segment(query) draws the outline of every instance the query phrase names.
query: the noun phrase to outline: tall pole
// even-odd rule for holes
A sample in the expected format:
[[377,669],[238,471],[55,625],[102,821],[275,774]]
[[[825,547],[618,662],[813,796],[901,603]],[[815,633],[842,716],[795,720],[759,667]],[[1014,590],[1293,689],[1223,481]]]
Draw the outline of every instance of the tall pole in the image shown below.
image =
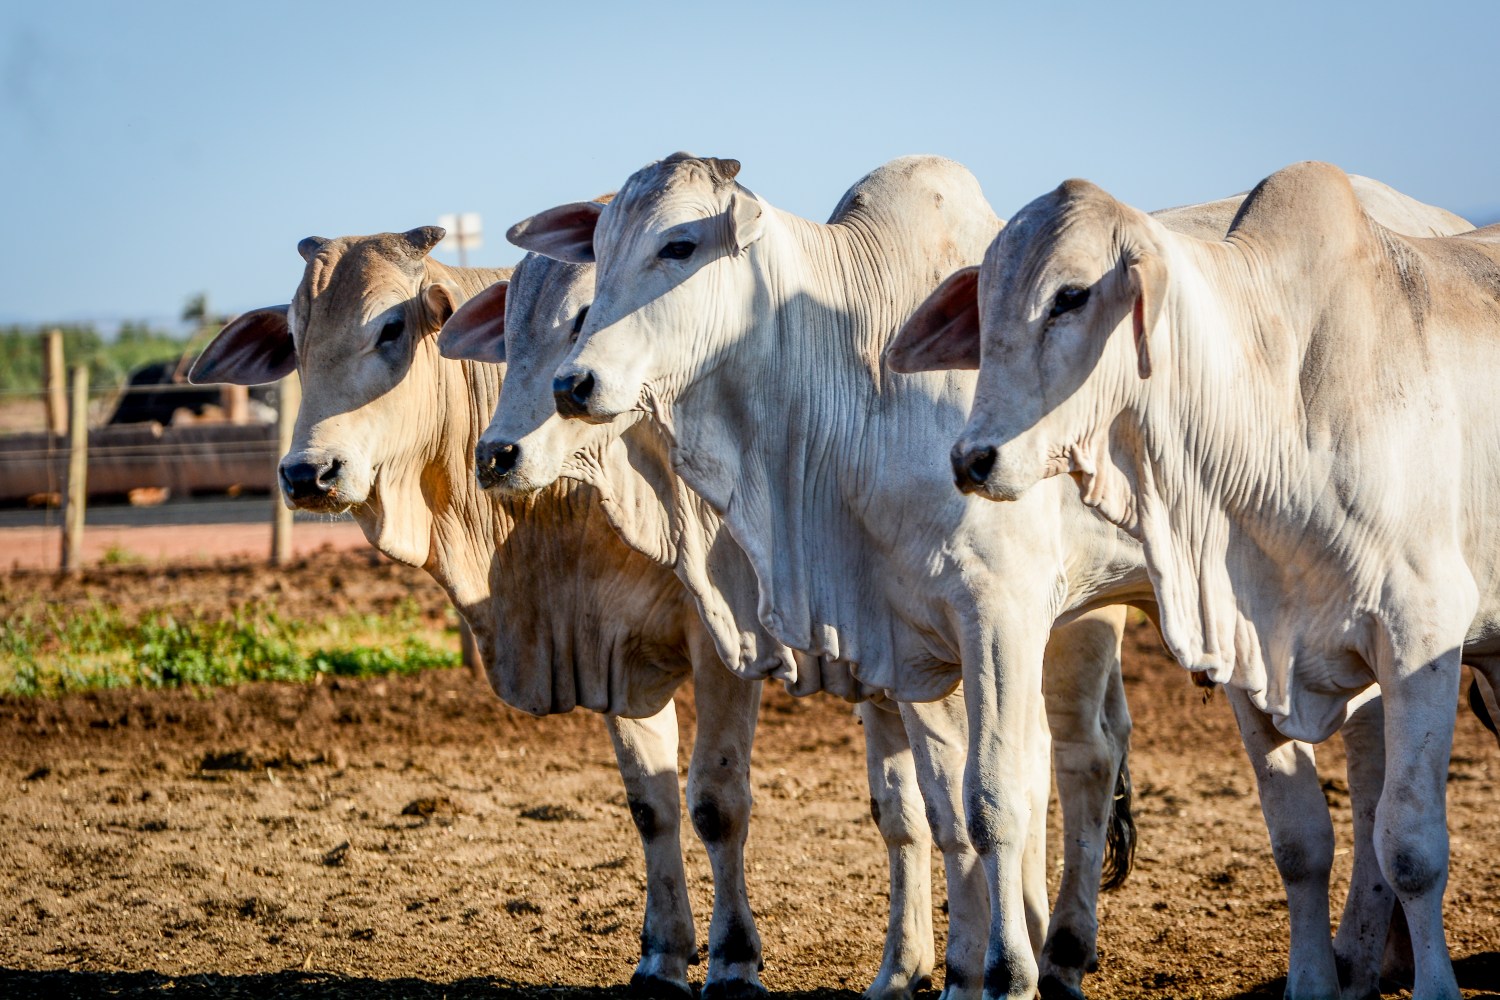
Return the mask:
[[73,368],[71,410],[69,425],[69,452],[64,513],[64,527],[61,560],[61,568],[65,573],[78,573],[82,567],[82,549],[87,497],[87,455],[88,433],[87,420],[88,390],[88,368],[82,364]]
[[296,417],[300,404],[300,379],[295,370],[282,380],[278,388],[277,421],[277,447],[273,462],[273,514],[271,563],[276,566],[283,566],[291,562],[293,551],[292,546],[293,512],[287,505],[280,491],[279,464],[281,459],[291,448]]
[[68,407],[67,399],[63,336],[61,330],[53,329],[44,335],[44,374],[46,421],[46,430],[50,435],[61,436],[67,432]]

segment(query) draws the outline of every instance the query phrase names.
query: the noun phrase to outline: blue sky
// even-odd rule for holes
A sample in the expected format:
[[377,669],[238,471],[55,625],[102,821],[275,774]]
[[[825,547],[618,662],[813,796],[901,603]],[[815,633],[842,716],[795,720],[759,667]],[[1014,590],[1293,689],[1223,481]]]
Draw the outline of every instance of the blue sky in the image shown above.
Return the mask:
[[615,189],[632,170],[677,149],[741,159],[743,181],[778,207],[822,219],[850,183],[880,162],[910,152],[944,153],[973,169],[1002,217],[1070,175],[1087,177],[1145,209],[1229,195],[1296,159],[1326,159],[1483,222],[1500,218],[1500,130],[1495,129],[1498,73],[1484,51],[1500,34],[1500,3],[1035,3],[679,4],[505,3],[103,3],[13,0],[0,7],[0,174],[8,233],[0,253],[0,322],[173,320],[189,294],[205,290],[217,308],[231,312],[287,300],[300,277],[299,238],[408,229],[454,211],[482,212],[488,240],[470,262],[498,266],[519,257],[502,239],[506,226],[542,208]]

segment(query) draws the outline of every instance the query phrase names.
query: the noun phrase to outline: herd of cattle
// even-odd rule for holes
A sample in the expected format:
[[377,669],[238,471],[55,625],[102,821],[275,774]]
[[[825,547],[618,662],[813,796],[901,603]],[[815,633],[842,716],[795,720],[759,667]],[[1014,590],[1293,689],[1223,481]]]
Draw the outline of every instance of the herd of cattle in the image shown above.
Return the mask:
[[[1287,167],[1244,196],[1146,215],[1085,182],[1068,181],[1002,224],[965,168],[939,157],[901,157],[860,179],[822,225],[777,210],[737,181],[738,162],[677,153],[634,173],[614,197],[552,208],[510,229],[526,256],[513,270],[454,269],[428,257],[442,229],[300,242],[306,270],[291,303],[241,315],[197,359],[194,381],[259,384],[300,371],[304,398],[280,484],[289,503],[316,511],[351,510],[375,547],[433,574],[471,625],[495,689],[506,702],[537,715],[583,707],[604,714],[646,857],[648,887],[635,986],[655,996],[692,997],[686,970],[697,954],[681,856],[674,691],[691,677],[698,720],[687,785],[688,813],[708,852],[715,887],[704,996],[757,997],[761,949],[743,879],[751,751],[762,680],[857,701],[866,741],[872,813],[890,854],[890,915],[883,960],[867,996],[906,1000],[934,969],[929,852],[939,846],[950,900],[943,998],[1078,997],[1096,958],[1098,889],[1125,877],[1134,847],[1127,754],[1131,726],[1119,666],[1126,604],[1145,608],[1180,664],[1228,692],[1252,763],[1291,915],[1288,998],[1375,997],[1406,927],[1417,1000],[1459,997],[1441,924],[1448,855],[1444,792],[1462,662],[1475,666],[1492,715],[1500,665],[1500,426],[1492,380],[1500,368],[1500,226],[1487,229],[1321,163]],[[1353,881],[1335,938],[1327,899],[1335,841],[1311,746],[1337,732],[1346,741],[1355,826]],[[1066,831],[1059,898],[1047,901],[1045,814],[1054,772]]]

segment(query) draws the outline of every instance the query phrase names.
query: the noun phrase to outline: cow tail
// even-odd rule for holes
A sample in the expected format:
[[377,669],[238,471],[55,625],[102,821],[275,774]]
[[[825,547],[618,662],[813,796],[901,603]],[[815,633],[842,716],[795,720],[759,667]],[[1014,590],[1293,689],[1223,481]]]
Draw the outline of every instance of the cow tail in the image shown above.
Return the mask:
[[1500,736],[1495,720],[1491,717],[1479,688],[1477,679],[1472,679],[1468,691],[1468,705],[1475,716],[1491,733]]
[[1132,870],[1137,840],[1137,832],[1132,811],[1133,790],[1128,764],[1128,749],[1121,759],[1107,831],[1101,877],[1101,890],[1111,891],[1123,885]]

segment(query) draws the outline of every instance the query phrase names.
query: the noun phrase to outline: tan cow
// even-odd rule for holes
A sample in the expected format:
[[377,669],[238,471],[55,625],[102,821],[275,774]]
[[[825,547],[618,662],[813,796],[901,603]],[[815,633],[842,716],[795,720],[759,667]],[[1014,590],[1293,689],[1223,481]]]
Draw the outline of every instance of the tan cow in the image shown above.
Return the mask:
[[470,456],[501,391],[501,367],[443,360],[434,344],[441,324],[469,296],[510,272],[448,268],[427,256],[443,232],[431,226],[400,234],[302,241],[306,270],[291,305],[248,312],[226,328],[198,359],[192,379],[259,384],[298,370],[304,386],[294,445],[279,467],[284,495],[296,507],[320,512],[351,511],[373,545],[397,561],[424,567],[443,586],[473,629],[493,687],[506,702],[535,715],[570,711],[577,706],[604,713],[646,858],[647,892],[642,954],[631,983],[653,995],[692,997],[685,973],[698,956],[680,848],[675,690],[692,677],[698,724],[688,781],[689,807],[714,869],[715,893],[706,996],[758,994],[759,941],[745,894],[742,857],[750,809],[749,760],[761,684],[737,678],[722,666],[690,596],[669,570],[624,544],[594,489],[566,481],[523,500],[495,500],[474,483]]

